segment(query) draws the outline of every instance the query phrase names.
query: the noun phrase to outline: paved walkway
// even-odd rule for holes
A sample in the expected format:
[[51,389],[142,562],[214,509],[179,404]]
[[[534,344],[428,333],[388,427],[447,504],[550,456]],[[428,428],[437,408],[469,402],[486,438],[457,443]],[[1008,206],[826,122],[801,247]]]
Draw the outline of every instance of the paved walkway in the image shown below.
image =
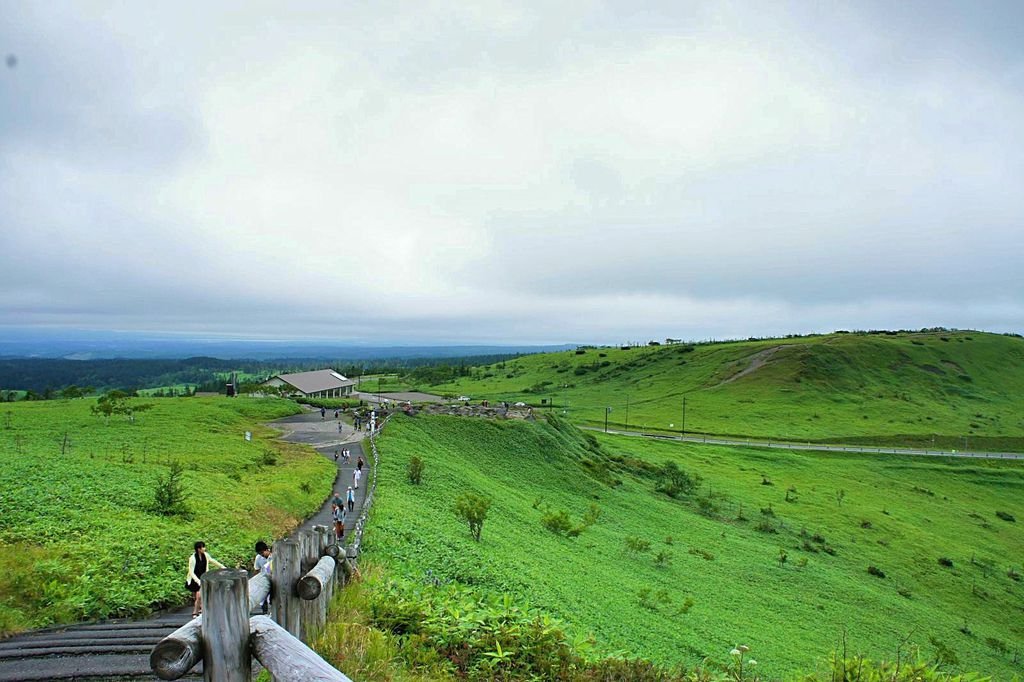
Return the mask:
[[[642,432],[608,429],[606,433],[635,437],[643,437],[670,441],[706,444],[797,450],[881,454],[891,454],[915,456],[1024,460],[1024,454],[1020,453],[951,450],[833,444],[811,443],[803,443],[757,439],[730,438],[701,435],[682,436],[646,433]],[[581,426],[582,429],[590,431],[605,431],[599,427]]]
[[[0,641],[0,682],[22,682],[52,680],[106,680],[113,679],[158,680],[149,667],[149,656],[156,643],[191,619],[191,604],[155,614],[143,620],[115,619],[97,623],[78,624],[38,630]],[[346,518],[346,540],[358,517],[370,477],[371,458],[363,453],[359,441],[367,435],[365,431],[355,432],[351,425],[343,422],[341,432],[330,411],[323,421],[318,411],[298,414],[269,424],[284,431],[283,440],[311,445],[323,456],[333,461],[335,449],[349,448],[352,455],[348,464],[339,457],[334,489],[343,492],[352,482],[352,472],[360,455],[365,461],[363,481],[357,493],[355,510]],[[315,525],[330,525],[330,495],[318,512],[303,522],[293,534]],[[200,664],[183,680],[202,680],[202,668]]]

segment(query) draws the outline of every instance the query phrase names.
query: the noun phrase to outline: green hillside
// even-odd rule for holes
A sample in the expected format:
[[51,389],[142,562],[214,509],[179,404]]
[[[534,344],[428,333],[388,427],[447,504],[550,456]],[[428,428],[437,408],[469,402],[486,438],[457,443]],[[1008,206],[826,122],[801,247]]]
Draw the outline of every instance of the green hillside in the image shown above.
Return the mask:
[[[170,398],[153,401],[151,410],[138,413],[133,422],[116,415],[108,421],[89,412],[97,400],[87,399],[4,404],[0,413],[0,634],[53,623],[143,613],[155,605],[183,604],[185,564],[196,540],[206,540],[211,554],[229,566],[251,560],[254,540],[280,536],[319,506],[333,481],[334,466],[305,447],[284,444],[264,422],[296,412],[295,403],[277,400],[210,398]],[[154,512],[156,480],[167,476],[170,462],[181,462],[188,517]],[[246,430],[253,432],[252,442],[242,439]]]
[[419,388],[477,399],[523,401],[538,407],[550,406],[577,422],[603,426],[607,407],[610,427],[678,433],[683,427],[683,402],[686,398],[686,432],[799,440],[936,446],[955,449],[1024,450],[1024,338],[977,332],[943,332],[939,333],[841,334],[777,340],[631,348],[593,348],[528,356],[473,371],[471,375],[451,383]]
[[[846,631],[849,650],[891,660],[900,646],[918,645],[923,656],[945,661],[945,669],[981,671],[1003,680],[1023,671],[1019,657],[1024,650],[1024,467],[1019,463],[783,452],[642,440],[619,436],[588,437],[566,424],[398,415],[380,437],[380,485],[365,548],[384,565],[386,577],[416,585],[435,581],[464,585],[479,593],[508,593],[568,622],[577,634],[593,633],[597,652],[621,652],[693,666],[706,657],[723,662],[737,642],[749,645],[768,679],[819,668]],[[453,511],[453,501],[466,490],[484,494],[494,500],[478,544]],[[657,490],[665,462],[673,462],[695,479],[694,488],[674,498]],[[367,591],[384,594],[372,611],[384,623],[410,603],[377,584]],[[426,462],[421,486],[406,481],[407,462],[414,454]],[[553,526],[564,511],[569,532],[553,532],[542,523],[546,515]],[[594,504],[601,514],[592,526],[583,522]]]

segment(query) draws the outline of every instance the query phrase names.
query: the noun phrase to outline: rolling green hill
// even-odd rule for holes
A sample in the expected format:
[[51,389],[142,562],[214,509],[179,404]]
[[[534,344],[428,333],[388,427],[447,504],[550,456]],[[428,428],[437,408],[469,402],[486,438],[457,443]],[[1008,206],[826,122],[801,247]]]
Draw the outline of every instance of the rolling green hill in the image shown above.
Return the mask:
[[[305,447],[284,443],[263,422],[296,412],[295,403],[274,399],[170,398],[153,401],[151,410],[138,413],[133,422],[119,416],[106,420],[89,412],[96,400],[85,399],[3,404],[0,413],[0,636],[30,627],[88,619],[145,613],[154,606],[185,603],[184,577],[187,559],[196,540],[206,540],[211,554],[229,566],[251,560],[254,540],[278,537],[319,507],[334,477],[334,466]],[[154,510],[156,481],[167,476],[172,461],[181,463],[188,515],[165,515]],[[253,432],[252,442],[242,439],[246,430]]]
[[797,440],[902,445],[933,445],[955,449],[1024,450],[1024,338],[979,332],[938,332],[934,333],[840,334],[775,340],[632,348],[592,348],[528,356],[478,369],[455,382],[419,388],[477,399],[523,401],[540,408],[552,406],[576,422],[603,426],[607,407],[610,427],[677,433],[684,428],[683,403],[686,399],[685,428],[687,432]]
[[[617,436],[586,436],[562,420],[531,422],[397,415],[379,439],[381,457],[379,494],[364,547],[384,566],[385,578],[415,586],[396,594],[377,582],[366,590],[378,595],[368,622],[381,628],[402,621],[411,647],[413,641],[429,642],[429,624],[411,616],[412,593],[423,594],[433,582],[456,584],[480,594],[509,594],[568,622],[576,634],[593,633],[597,652],[626,652],[666,663],[698,664],[704,657],[723,662],[737,642],[749,645],[767,679],[791,678],[820,667],[846,634],[848,650],[890,660],[913,645],[949,670],[976,670],[1004,680],[1022,672],[1020,653],[1024,651],[1024,465],[1010,462],[914,459],[909,457],[797,453],[643,440]],[[478,544],[452,510],[455,499],[467,490],[489,496],[493,502]],[[675,498],[662,491],[668,461],[692,477]],[[426,461],[423,482],[413,486],[406,478],[407,463],[414,454]]]

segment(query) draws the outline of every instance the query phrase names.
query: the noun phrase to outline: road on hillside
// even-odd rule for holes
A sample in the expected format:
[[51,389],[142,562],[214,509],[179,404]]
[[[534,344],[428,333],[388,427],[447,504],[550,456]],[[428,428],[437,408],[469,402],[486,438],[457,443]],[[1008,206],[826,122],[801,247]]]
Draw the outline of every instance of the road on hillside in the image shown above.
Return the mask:
[[[121,619],[56,627],[25,633],[0,641],[0,682],[19,682],[53,680],[159,680],[150,670],[149,655],[157,642],[191,619],[191,604],[159,613],[141,620]],[[356,493],[356,510],[346,518],[346,542],[355,524],[371,479],[372,458],[363,453],[360,442],[368,432],[354,430],[350,424],[327,418],[322,420],[319,411],[309,411],[272,422],[268,424],[283,431],[282,439],[291,442],[308,444],[329,460],[334,461],[334,451],[348,448],[352,456],[347,463],[339,456],[334,488],[343,494],[352,481],[352,471],[361,455],[365,461],[363,481]],[[291,536],[314,525],[330,525],[330,494],[319,511],[304,521]],[[182,680],[194,681],[203,679],[201,663]],[[182,549],[181,575],[183,581],[186,559],[192,547]],[[211,542],[211,551],[216,557],[216,545]]]
[[[743,446],[795,450],[906,455],[913,456],[971,458],[981,459],[1024,460],[1024,453],[990,452],[869,446],[836,444],[802,443],[769,440],[711,437],[704,435],[676,436],[610,429],[606,432],[611,434],[671,441],[716,445]],[[583,426],[584,430],[604,432],[600,427]]]

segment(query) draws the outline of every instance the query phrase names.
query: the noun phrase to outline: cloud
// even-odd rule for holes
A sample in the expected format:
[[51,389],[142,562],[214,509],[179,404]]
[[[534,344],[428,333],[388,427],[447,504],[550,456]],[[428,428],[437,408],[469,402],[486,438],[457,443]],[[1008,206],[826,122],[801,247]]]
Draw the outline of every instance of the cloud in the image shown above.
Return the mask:
[[[78,6],[77,13],[22,9],[20,34],[0,29],[0,49],[19,54],[19,68],[2,73],[0,104],[13,113],[0,124],[0,228],[0,323],[211,331],[230,329],[381,340],[618,341],[633,337],[753,335],[845,327],[983,326],[1000,330],[1021,330],[1024,281],[1020,277],[1024,118],[1019,50],[992,19],[964,21],[958,7],[942,6],[921,28],[899,10],[869,4],[818,8],[784,4],[755,13],[727,4],[546,6],[498,3],[356,8],[313,4],[287,14],[270,5],[247,12],[215,3],[175,8]],[[1017,12],[994,4],[980,14]]]

